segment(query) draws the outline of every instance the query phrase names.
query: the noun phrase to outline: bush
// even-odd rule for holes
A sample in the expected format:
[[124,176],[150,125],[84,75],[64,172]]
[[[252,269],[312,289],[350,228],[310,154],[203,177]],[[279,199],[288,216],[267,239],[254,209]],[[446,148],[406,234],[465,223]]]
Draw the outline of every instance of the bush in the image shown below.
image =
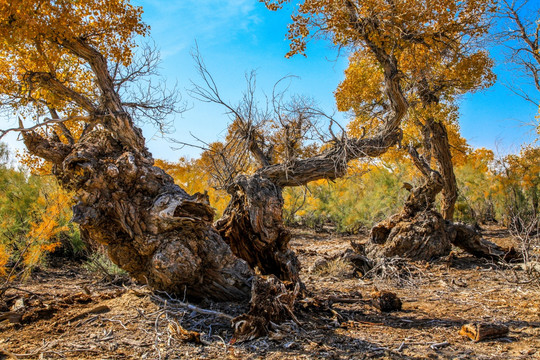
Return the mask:
[[53,179],[34,175],[12,168],[8,164],[8,158],[5,146],[1,146],[0,181],[0,276],[4,277],[6,282],[25,277],[29,275],[33,267],[43,262],[46,254],[56,251],[63,246],[69,245],[76,252],[81,250],[80,238],[77,227],[69,223],[71,216],[71,196],[63,191]]
[[[402,187],[403,181],[408,180],[406,168],[402,165],[392,168],[382,167],[372,167],[371,171],[361,175],[355,174],[343,179],[339,179],[332,183],[324,181],[319,181],[312,184],[305,190],[294,188],[285,188],[284,197],[285,201],[284,216],[288,223],[300,223],[316,229],[328,222],[335,224],[338,232],[345,232],[354,233],[363,228],[370,228],[375,224],[400,210],[408,194]],[[305,195],[305,200],[299,200]]]

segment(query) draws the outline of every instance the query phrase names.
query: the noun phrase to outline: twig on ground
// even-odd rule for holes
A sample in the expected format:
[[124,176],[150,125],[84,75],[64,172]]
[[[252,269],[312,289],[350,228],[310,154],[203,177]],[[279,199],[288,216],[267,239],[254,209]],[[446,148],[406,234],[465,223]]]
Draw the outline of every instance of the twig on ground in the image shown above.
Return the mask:
[[430,348],[434,350],[439,350],[437,349],[443,348],[450,345],[450,343],[446,341],[443,341],[445,342],[431,344],[430,347]]
[[165,299],[157,295],[152,295],[152,298],[164,304],[170,308],[173,307],[183,308],[202,314],[215,316],[227,319],[227,320],[231,320],[235,317],[218,311],[201,308],[197,306],[177,300],[171,299],[172,300]]

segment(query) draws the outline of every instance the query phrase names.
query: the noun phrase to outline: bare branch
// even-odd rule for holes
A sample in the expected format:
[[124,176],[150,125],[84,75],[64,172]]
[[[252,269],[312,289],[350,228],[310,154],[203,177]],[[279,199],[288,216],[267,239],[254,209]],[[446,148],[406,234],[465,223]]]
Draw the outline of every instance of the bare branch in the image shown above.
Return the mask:
[[74,102],[89,113],[95,113],[96,107],[90,99],[70,88],[66,86],[51,74],[42,72],[27,73],[25,80],[31,84],[36,83],[52,92],[60,98],[68,99]]
[[69,121],[80,121],[89,122],[96,118],[93,118],[85,116],[75,116],[69,118],[59,119],[55,119],[45,118],[43,122],[41,122],[29,127],[24,127],[20,118],[19,119],[19,127],[6,129],[4,130],[0,129],[0,139],[8,133],[13,132],[30,132],[38,128],[49,126],[57,124],[62,124]]

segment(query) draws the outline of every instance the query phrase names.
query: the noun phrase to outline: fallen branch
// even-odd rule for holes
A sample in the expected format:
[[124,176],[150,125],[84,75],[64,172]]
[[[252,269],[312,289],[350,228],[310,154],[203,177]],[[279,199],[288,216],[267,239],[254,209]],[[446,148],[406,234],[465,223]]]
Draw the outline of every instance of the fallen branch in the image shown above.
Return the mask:
[[214,316],[223,318],[231,321],[234,317],[230,315],[217,311],[201,308],[192,304],[189,304],[172,298],[167,294],[169,297],[169,299],[165,299],[159,295],[153,294],[151,298],[161,303],[166,307],[171,305],[176,307],[183,308],[196,312],[201,314]]

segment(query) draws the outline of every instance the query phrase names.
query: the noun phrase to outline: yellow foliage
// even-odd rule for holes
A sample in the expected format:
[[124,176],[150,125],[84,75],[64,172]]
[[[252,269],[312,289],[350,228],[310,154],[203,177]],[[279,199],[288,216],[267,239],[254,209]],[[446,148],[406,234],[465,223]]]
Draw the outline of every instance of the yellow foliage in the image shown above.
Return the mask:
[[156,160],[155,165],[161,168],[174,178],[175,183],[185,190],[190,194],[207,192],[211,204],[217,211],[217,216],[221,215],[225,209],[229,201],[230,197],[225,191],[216,189],[210,185],[212,185],[211,175],[208,171],[208,167],[203,165],[206,158],[202,157],[196,160],[188,160],[184,158],[180,158],[178,162],[174,163],[161,160]]
[[[12,108],[14,117],[19,117],[24,122],[41,120],[58,109],[60,117],[67,118],[85,114],[89,107],[80,104],[97,103],[101,93],[96,83],[94,73],[85,59],[86,55],[76,55],[74,49],[82,42],[96,50],[111,64],[129,65],[132,60],[135,36],[144,35],[148,32],[148,27],[141,22],[142,8],[130,4],[128,0],[81,0],[75,1],[65,0],[51,1],[17,0],[10,1],[0,0],[0,92],[3,97],[2,103]],[[63,123],[76,137],[80,135],[81,126],[74,121]],[[59,125],[53,125],[61,140],[67,141]],[[34,158],[25,157],[24,161],[33,169]],[[41,171],[41,164],[36,164],[36,173]]]
[[[24,266],[23,277],[28,276],[34,266],[41,262],[44,254],[55,251],[61,244],[59,237],[61,233],[66,232],[70,230],[66,224],[71,216],[71,211],[72,197],[61,189],[54,183],[50,183],[42,182],[38,197],[31,206],[30,211],[24,221],[28,226],[27,231],[19,235],[12,237],[4,237],[0,238],[0,276],[6,276],[6,266],[9,260],[12,256],[15,261]],[[2,226],[9,225],[9,216],[8,220],[2,219]]]
[[61,233],[69,230],[67,226],[60,223],[69,215],[70,207],[72,201],[69,195],[58,187],[49,192],[42,192],[37,202],[37,206],[39,217],[30,223],[30,229],[26,236],[26,240],[29,245],[27,250],[23,257],[23,261],[24,265],[30,268],[38,264],[44,253],[52,252],[62,244],[57,240],[57,236]]
[[1,244],[0,242],[0,277],[2,277],[6,275],[7,274],[6,267],[10,257],[10,253],[8,251],[6,244]]

